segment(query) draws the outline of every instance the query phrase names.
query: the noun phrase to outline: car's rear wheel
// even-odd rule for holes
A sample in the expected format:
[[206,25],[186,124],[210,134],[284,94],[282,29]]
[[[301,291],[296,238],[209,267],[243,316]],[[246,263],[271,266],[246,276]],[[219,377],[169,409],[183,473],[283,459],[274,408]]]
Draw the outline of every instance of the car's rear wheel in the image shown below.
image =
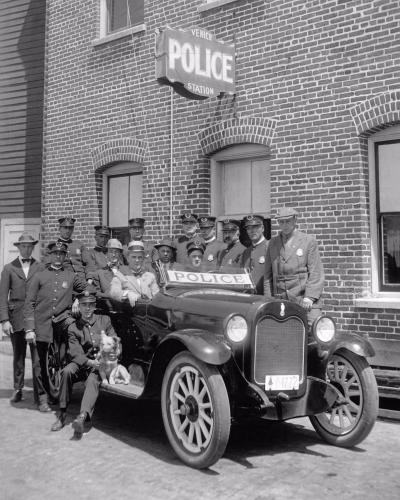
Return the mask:
[[373,426],[377,417],[379,404],[378,392],[375,375],[365,359],[348,351],[333,354],[328,363],[326,374],[327,381],[337,388],[342,396],[342,402],[336,403],[326,412],[310,417],[311,422],[318,434],[328,443],[343,447],[351,447],[356,445],[366,438]]
[[200,469],[210,467],[223,455],[229,438],[230,430],[230,405],[225,383],[217,368],[206,364],[198,360],[191,354],[187,352],[180,352],[170,362],[166,370],[163,381],[161,399],[163,420],[167,436],[172,447],[180,459],[189,466]]
[[46,362],[46,369],[48,378],[49,386],[49,390],[51,398],[58,399],[59,395],[61,372],[62,367],[61,365],[59,351],[55,343],[50,343],[47,353]]

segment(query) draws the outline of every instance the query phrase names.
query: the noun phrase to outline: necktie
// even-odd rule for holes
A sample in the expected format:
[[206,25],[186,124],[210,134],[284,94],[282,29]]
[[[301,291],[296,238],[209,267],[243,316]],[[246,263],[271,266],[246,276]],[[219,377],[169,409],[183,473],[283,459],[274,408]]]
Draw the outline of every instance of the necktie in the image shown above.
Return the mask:
[[24,258],[26,259],[23,258],[21,259],[23,263],[30,263],[31,261],[31,259],[29,258]]

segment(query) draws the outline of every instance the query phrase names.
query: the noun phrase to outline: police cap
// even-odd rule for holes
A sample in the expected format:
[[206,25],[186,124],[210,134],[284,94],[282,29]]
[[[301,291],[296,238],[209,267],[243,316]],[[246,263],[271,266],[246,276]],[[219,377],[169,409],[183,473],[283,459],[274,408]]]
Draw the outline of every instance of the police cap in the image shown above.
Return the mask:
[[231,231],[239,229],[241,224],[239,220],[233,219],[226,219],[222,221],[223,226],[222,229],[224,231]]
[[68,245],[60,241],[56,241],[58,242],[53,242],[49,243],[47,247],[50,254],[51,253],[60,252],[67,253],[68,251]]
[[246,227],[250,226],[263,225],[264,217],[260,215],[250,214],[248,215],[247,215],[243,218],[244,226]]
[[198,216],[195,214],[189,212],[185,212],[180,216],[182,223],[196,223],[198,220]]
[[204,244],[203,240],[197,238],[194,240],[189,242],[186,247],[188,256],[192,251],[196,250],[199,250],[204,254],[206,247],[205,242]]
[[143,228],[145,224],[145,219],[143,218],[132,218],[128,220],[129,227],[138,227]]
[[60,226],[69,227],[74,227],[76,220],[75,218],[68,216],[60,218],[58,220]]
[[215,225],[216,217],[208,216],[201,216],[203,217],[199,217],[198,221],[199,223],[199,227],[202,228],[208,227],[212,227]]

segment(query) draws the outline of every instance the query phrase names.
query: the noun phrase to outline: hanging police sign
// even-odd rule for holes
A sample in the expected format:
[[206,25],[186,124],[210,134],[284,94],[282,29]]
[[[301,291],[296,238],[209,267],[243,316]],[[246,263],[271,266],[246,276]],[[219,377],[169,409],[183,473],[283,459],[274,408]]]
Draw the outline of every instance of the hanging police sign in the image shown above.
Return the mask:
[[209,97],[217,97],[221,92],[235,94],[235,46],[216,40],[213,34],[203,29],[195,28],[186,31],[167,28],[158,34],[156,41],[156,77],[159,83],[172,86],[177,93],[189,99],[205,99]]

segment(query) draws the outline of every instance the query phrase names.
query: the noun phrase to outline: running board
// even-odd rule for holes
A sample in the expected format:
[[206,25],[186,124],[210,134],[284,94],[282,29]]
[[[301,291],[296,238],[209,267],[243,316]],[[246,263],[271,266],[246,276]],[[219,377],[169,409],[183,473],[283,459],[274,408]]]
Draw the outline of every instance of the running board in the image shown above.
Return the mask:
[[105,392],[127,397],[134,399],[138,399],[142,394],[144,390],[144,385],[137,385],[133,383],[127,384],[109,384],[100,386],[101,390]]

